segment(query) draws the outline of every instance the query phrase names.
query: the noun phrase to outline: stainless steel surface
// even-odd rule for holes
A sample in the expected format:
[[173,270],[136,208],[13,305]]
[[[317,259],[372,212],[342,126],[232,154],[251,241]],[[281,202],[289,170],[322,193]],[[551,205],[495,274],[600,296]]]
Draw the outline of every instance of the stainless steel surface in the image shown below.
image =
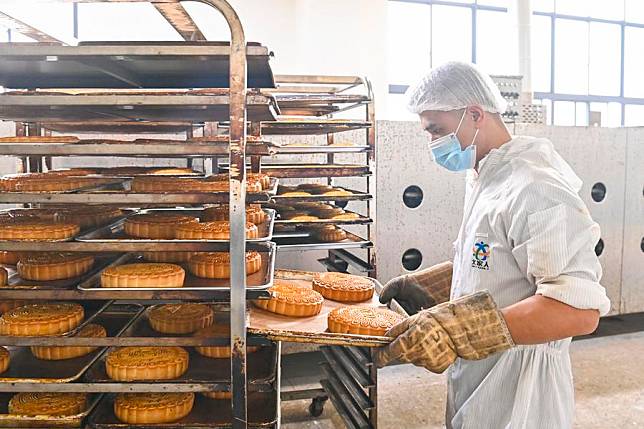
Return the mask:
[[[104,243],[111,243],[115,244],[122,243],[138,244],[147,243],[165,243],[165,244],[182,242],[193,243],[215,243],[226,244],[230,242],[229,240],[214,240],[196,239],[192,240],[182,239],[147,239],[128,236],[124,230],[125,219],[122,219],[107,226],[99,228],[76,237],[76,240],[81,242]],[[254,239],[247,239],[248,243],[259,242],[266,242],[272,239],[276,213],[273,209],[264,209],[266,216],[266,221],[258,226],[259,237]],[[203,222],[204,209],[182,208],[177,208],[173,209],[150,209],[140,210],[137,214],[168,214],[190,216],[196,216]]]
[[[0,94],[0,117],[6,120],[34,122],[83,121],[121,121],[125,120],[148,121],[227,121],[229,117],[229,104],[231,99],[229,95],[111,95],[16,95]],[[274,120],[278,110],[275,100],[262,95],[248,94],[246,101],[249,120],[260,121]]]
[[[215,429],[225,429],[233,427],[234,416],[231,412],[230,400],[212,400],[196,394],[194,407],[188,416],[176,422],[172,423],[141,425],[135,425],[141,429],[155,429],[159,428],[168,429],[204,428]],[[275,393],[262,393],[258,392],[248,394],[248,428],[279,428],[278,417],[278,399]],[[121,429],[132,428],[132,426],[119,421],[113,413],[113,395],[106,395],[88,421],[88,427],[94,429]]]
[[[110,290],[116,292],[140,292],[144,291],[151,292],[155,291],[160,293],[167,292],[202,292],[204,297],[207,296],[207,291],[230,291],[232,279],[211,279],[199,278],[193,275],[186,270],[185,278],[183,287],[177,288],[102,288],[100,285],[100,273],[96,274],[87,280],[78,285],[78,289],[87,292],[93,292]],[[259,272],[249,275],[245,280],[248,290],[263,290],[267,289],[271,286],[274,272],[275,254],[275,244],[271,242],[267,242],[260,254],[262,258],[262,265]],[[130,253],[119,258],[110,265],[111,267],[140,261],[141,259]],[[231,270],[234,265],[234,261],[231,265]]]
[[[164,88],[222,88],[229,87],[229,70],[230,46],[228,42],[102,42],[98,43],[85,43],[78,46],[61,46],[26,43],[0,45],[0,85],[9,88],[129,88],[133,87]],[[254,88],[273,87],[274,81],[269,62],[271,54],[265,46],[249,43],[247,49],[249,86]]]

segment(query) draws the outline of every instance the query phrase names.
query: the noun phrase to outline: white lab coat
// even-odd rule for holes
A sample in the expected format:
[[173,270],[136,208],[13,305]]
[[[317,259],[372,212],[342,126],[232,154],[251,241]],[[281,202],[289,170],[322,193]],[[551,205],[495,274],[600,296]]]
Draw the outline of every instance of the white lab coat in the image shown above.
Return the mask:
[[[610,303],[600,282],[602,270],[593,248],[600,237],[599,226],[593,221],[578,194],[582,183],[548,140],[529,137],[514,137],[511,141],[492,151],[481,161],[478,175],[473,169],[468,174],[463,221],[455,244],[455,255],[451,295],[452,299],[478,291],[488,289],[500,309],[536,294],[540,294],[582,309],[598,309],[602,315],[609,311]],[[534,346],[518,346],[479,361],[457,360],[448,371],[447,427],[456,429],[545,428],[564,429],[572,426],[574,402],[574,394],[568,349],[570,338]]]

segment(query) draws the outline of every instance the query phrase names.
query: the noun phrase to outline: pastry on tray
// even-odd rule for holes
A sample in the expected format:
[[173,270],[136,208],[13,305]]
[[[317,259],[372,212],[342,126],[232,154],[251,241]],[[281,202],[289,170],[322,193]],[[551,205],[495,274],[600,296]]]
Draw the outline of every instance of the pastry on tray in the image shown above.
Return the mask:
[[270,299],[258,299],[253,302],[258,307],[271,312],[293,317],[304,317],[316,315],[321,311],[323,298],[321,294],[309,288],[301,286],[287,280],[275,279],[273,285],[269,290],[272,295]]
[[15,180],[3,178],[0,188],[8,192],[60,192],[78,190],[82,188],[104,184],[109,181],[105,179],[58,175],[51,175],[47,177],[19,178]]
[[3,300],[1,301],[0,302],[0,315],[1,315],[8,312],[12,310],[26,305],[32,303],[33,305],[34,301],[22,300]]
[[[230,338],[230,326],[226,323],[216,321],[216,322],[209,326],[201,329],[195,332],[194,336],[200,338]],[[231,354],[231,349],[229,344],[225,345],[217,346],[196,346],[195,349],[199,354],[210,358],[219,359],[230,358]],[[259,347],[253,346],[247,346],[247,353],[251,353],[259,350]]]
[[84,309],[80,304],[60,302],[62,303],[29,304],[19,307],[4,313],[0,318],[0,335],[17,336],[43,336],[62,334],[71,331],[79,325],[84,318]]
[[183,303],[181,304],[168,304],[153,307],[148,313],[148,319],[151,327],[157,332],[171,334],[185,334],[194,332],[200,329],[212,325],[214,318],[214,313],[211,307],[205,304],[193,303]]
[[[251,191],[251,188],[256,192],[263,190],[266,190],[270,188],[270,178],[267,174],[261,173],[247,173],[246,178],[247,186],[247,190]],[[229,173],[221,173],[213,175],[207,177],[206,180],[219,181],[229,181]],[[260,189],[256,189],[258,184]]]
[[19,241],[36,241],[65,240],[70,239],[79,233],[80,229],[77,224],[69,223],[55,223],[35,221],[28,221],[8,222],[0,223],[0,240]]
[[[229,220],[229,204],[222,204],[209,207],[204,210],[202,218],[203,221],[225,221]],[[250,205],[246,207],[246,221],[250,222],[256,225],[260,225],[266,221],[267,216],[266,214],[259,205]]]
[[374,293],[375,289],[373,281],[367,278],[350,274],[334,272],[325,272],[323,273],[318,273],[314,276],[312,284],[313,290],[317,291],[325,298],[336,301],[343,302],[361,302],[371,299]]
[[111,350],[105,360],[106,372],[111,379],[119,381],[154,380],[165,380],[178,378],[188,370],[189,356],[187,351],[180,347],[161,347],[147,346],[145,347],[122,347]]
[[288,192],[281,193],[280,196],[287,197],[305,197],[313,195],[309,192],[301,191],[286,191]]
[[0,264],[9,265],[16,265],[20,258],[21,257],[26,254],[24,252],[6,251],[0,251]]
[[352,212],[343,212],[343,213],[335,215],[331,218],[334,220],[352,220],[359,219],[360,216],[356,213]]
[[[61,360],[70,359],[83,356],[95,351],[98,347],[88,346],[31,346],[31,352],[36,358],[44,360]],[[76,337],[97,338],[107,337],[107,332],[103,326],[96,324],[87,324],[75,335]]]
[[127,235],[132,237],[152,239],[174,239],[176,234],[176,228],[181,225],[198,222],[198,217],[175,214],[152,214],[140,214],[127,218],[124,223],[124,230]]
[[71,253],[46,252],[30,254],[22,258],[17,264],[17,270],[21,278],[26,280],[41,281],[48,281],[73,278],[86,273],[91,269],[94,263],[94,258],[92,255],[80,253]]
[[[187,266],[190,273],[197,277],[215,279],[226,279],[230,278],[230,256],[229,252],[201,252],[195,254],[189,261]],[[261,268],[262,257],[257,251],[246,252],[245,258],[246,260],[246,276],[257,273]]]
[[101,226],[123,215],[123,211],[119,208],[107,205],[101,205],[93,206],[89,205],[87,206],[72,206],[55,210],[54,219],[56,222],[67,223],[77,223],[81,229]]
[[314,231],[314,235],[319,241],[324,242],[336,242],[341,241],[346,239],[347,237],[346,231],[334,225],[325,225],[320,228],[316,228]]
[[194,393],[190,392],[185,392],[181,393],[121,393],[116,396],[114,402],[114,412],[117,418],[122,422],[134,425],[171,423],[179,420],[190,414],[194,404]]
[[195,174],[195,171],[189,168],[169,167],[165,168],[156,168],[148,170],[146,174],[154,176],[172,176],[191,175]]
[[[212,222],[193,223],[189,223],[178,225],[176,229],[175,238],[187,240],[199,240],[203,239],[214,240],[230,240],[230,225],[228,221],[210,221]],[[250,222],[246,222],[246,239],[255,239],[259,238],[259,232],[257,226]]]
[[8,272],[5,267],[0,267],[0,287],[2,286],[6,286],[8,283]]
[[143,252],[142,255],[144,260],[149,262],[166,263],[187,263],[196,252],[186,252],[164,251],[160,252]]
[[185,277],[185,273],[184,269],[177,265],[164,263],[134,263],[106,268],[101,274],[101,286],[105,288],[175,288],[182,287]]
[[75,143],[79,141],[79,138],[75,136],[12,136],[8,137],[4,137],[0,138],[0,143]]
[[350,191],[346,190],[342,188],[334,188],[332,189],[327,191],[323,193],[323,195],[328,196],[350,196],[354,194]]
[[87,395],[84,393],[65,393],[43,392],[22,392],[13,396],[9,402],[8,407],[9,414],[31,416],[71,416],[83,413],[87,407]]
[[330,219],[342,214],[345,213],[343,209],[338,207],[331,207],[329,208],[320,208],[315,210],[314,212],[317,217],[324,219]]
[[329,331],[335,333],[375,336],[384,336],[387,331],[405,318],[397,313],[386,308],[382,308],[358,306],[336,308],[328,314],[328,327]]
[[231,392],[225,391],[215,391],[211,392],[201,392],[202,395],[210,399],[221,400],[227,400],[232,398],[232,396]]
[[10,362],[10,355],[8,350],[4,347],[0,346],[0,374],[4,372],[9,368]]
[[[180,178],[157,176],[155,177],[135,177],[131,183],[131,188],[133,192],[165,193],[201,192],[229,192],[229,182],[225,181],[218,181],[193,178]],[[247,188],[247,192],[257,192],[261,191],[261,184],[257,182],[253,185],[249,184]]]

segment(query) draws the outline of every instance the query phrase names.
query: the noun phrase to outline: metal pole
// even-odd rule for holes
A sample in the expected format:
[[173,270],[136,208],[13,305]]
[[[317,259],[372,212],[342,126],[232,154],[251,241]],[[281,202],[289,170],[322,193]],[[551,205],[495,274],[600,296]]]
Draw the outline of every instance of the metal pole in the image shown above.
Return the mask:
[[230,185],[230,199],[229,203],[230,233],[231,286],[230,299],[232,408],[233,421],[231,426],[235,429],[247,429],[247,411],[246,378],[247,374],[246,349],[246,307],[245,238],[245,226],[246,220],[245,211],[246,189],[245,174],[246,114],[247,70],[245,34],[238,15],[226,0],[198,0],[214,7],[222,13],[228,24],[231,32],[230,77],[230,140],[229,145],[230,167],[229,171]]

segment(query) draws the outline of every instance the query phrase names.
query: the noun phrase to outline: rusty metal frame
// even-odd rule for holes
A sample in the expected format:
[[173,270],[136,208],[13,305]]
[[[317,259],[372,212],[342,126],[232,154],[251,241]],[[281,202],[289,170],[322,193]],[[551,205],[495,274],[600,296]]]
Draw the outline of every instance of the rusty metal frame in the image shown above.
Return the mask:
[[205,41],[206,39],[202,32],[185,9],[181,3],[166,3],[152,2],[152,4],[162,16],[166,19],[181,36],[186,41]]

